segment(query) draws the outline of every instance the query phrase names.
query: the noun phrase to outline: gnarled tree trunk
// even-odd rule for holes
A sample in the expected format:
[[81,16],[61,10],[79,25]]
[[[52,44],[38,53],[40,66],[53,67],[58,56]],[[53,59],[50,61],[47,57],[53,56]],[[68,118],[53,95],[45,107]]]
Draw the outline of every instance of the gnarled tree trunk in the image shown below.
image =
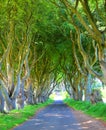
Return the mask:
[[91,91],[91,74],[88,74],[87,85],[85,89],[85,99],[86,101],[90,101],[90,97],[92,89]]
[[4,98],[1,91],[0,92],[0,112],[4,113]]
[[32,88],[32,85],[30,85],[28,92],[28,96],[27,103],[30,104],[34,104],[34,96]]

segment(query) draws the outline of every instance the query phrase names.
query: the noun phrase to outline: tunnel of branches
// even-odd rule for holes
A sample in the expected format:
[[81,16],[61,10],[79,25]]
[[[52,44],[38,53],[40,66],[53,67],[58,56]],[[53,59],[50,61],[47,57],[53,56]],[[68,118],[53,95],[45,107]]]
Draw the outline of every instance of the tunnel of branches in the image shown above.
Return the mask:
[[90,100],[90,95],[93,94],[91,88],[92,82],[100,81],[104,86],[106,83],[106,0],[22,0],[1,0],[0,3],[0,111],[4,112],[5,105],[8,110],[16,109],[18,104],[18,108],[23,108],[25,104],[35,104],[46,101],[49,97],[49,96],[56,87],[56,86],[63,85],[70,96],[75,100],[82,100],[82,99],[86,101]]

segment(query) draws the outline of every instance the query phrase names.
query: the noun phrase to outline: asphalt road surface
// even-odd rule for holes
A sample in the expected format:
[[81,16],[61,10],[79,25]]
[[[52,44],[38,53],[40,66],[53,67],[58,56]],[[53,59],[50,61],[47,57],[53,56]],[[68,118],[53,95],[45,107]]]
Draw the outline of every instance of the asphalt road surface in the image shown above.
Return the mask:
[[13,129],[16,130],[82,130],[77,120],[74,116],[73,113],[72,113],[70,108],[61,101],[56,101],[56,102],[50,105],[44,109],[39,112],[36,116],[31,119],[30,119],[21,125]]

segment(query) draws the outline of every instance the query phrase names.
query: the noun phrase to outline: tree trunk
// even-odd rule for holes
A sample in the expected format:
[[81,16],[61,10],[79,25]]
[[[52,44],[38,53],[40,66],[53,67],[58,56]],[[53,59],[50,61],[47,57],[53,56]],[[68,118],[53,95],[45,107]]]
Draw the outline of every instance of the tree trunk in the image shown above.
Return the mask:
[[72,94],[72,89],[69,83],[67,82],[68,83],[64,82],[65,88],[65,89],[70,96],[71,98]]
[[39,102],[38,101],[38,97],[34,97],[34,104],[38,104]]
[[45,102],[44,97],[45,96],[41,96],[41,103],[44,103]]
[[79,100],[81,100],[82,102],[83,98],[83,90],[81,88],[78,93]]
[[30,104],[34,104],[34,99],[32,98],[34,98],[33,94],[32,85],[30,85],[28,92],[28,96],[27,103]]
[[0,81],[0,85],[1,83],[0,88],[0,89],[4,98],[6,102],[6,107],[7,111],[9,111],[13,109],[13,107],[12,100],[10,98],[6,89],[6,87],[3,81],[1,79]]
[[1,91],[0,92],[0,112],[2,112],[3,114],[4,110],[4,98]]
[[17,98],[17,101],[18,109],[20,109],[24,108],[24,103],[25,99],[24,92],[24,85],[25,81],[23,79],[20,86],[20,92]]
[[85,89],[85,99],[86,101],[90,101],[91,89],[91,74],[88,74],[87,85]]
[[76,92],[74,90],[73,94],[73,98],[74,100],[78,100],[78,96]]
[[13,103],[13,108],[16,109],[16,99],[18,96],[20,89],[20,73],[17,77],[17,84],[15,88],[11,98]]
[[100,64],[103,75],[102,80],[105,85],[106,83],[106,62],[102,60],[101,62],[100,60]]

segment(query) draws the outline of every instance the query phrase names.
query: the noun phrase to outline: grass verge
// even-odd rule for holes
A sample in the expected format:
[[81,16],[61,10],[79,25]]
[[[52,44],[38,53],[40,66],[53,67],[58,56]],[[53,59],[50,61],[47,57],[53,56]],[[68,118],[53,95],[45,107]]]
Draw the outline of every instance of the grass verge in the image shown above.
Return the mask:
[[89,102],[83,101],[76,101],[72,99],[65,99],[64,102],[70,107],[74,108],[76,110],[80,110],[89,115],[96,118],[101,119],[104,121],[106,121],[106,104],[102,103],[98,103],[93,105]]
[[0,113],[0,130],[9,130],[16,126],[17,126],[22,123],[29,119],[31,117],[36,114],[36,113],[40,108],[44,108],[45,107],[53,102],[54,101],[49,99],[48,101],[44,103],[40,103],[37,105],[29,105],[24,107],[24,109],[17,110],[13,110],[8,114],[4,114]]

